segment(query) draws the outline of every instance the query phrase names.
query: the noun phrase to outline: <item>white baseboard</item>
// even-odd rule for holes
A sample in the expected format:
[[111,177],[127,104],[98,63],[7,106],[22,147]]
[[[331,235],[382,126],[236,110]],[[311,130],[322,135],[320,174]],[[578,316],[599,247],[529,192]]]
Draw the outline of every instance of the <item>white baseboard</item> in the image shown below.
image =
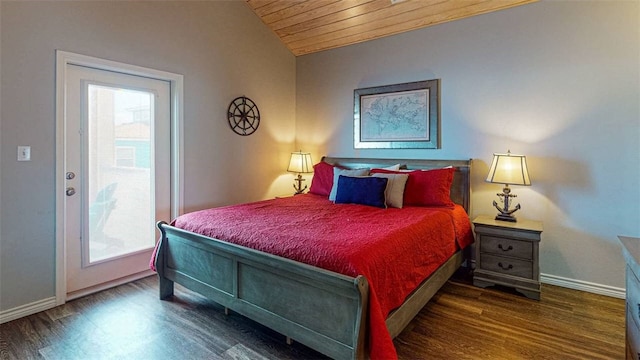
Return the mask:
[[3,311],[0,311],[0,324],[33,314],[43,311],[48,310],[56,306],[56,298],[54,297],[44,299],[40,300],[27,304]]
[[[58,306],[55,295],[54,297],[44,299],[3,311],[0,311],[0,324],[37,313],[43,311],[45,311]],[[85,289],[69,295],[66,300],[68,301],[83,296],[110,288],[130,282],[153,275],[156,273],[150,270],[146,270],[146,271],[122,278],[103,284],[91,288]]]
[[541,274],[540,277],[541,282],[546,284],[558,286],[591,293],[624,299],[627,291],[623,288],[619,288],[595,283],[594,283],[546,274]]

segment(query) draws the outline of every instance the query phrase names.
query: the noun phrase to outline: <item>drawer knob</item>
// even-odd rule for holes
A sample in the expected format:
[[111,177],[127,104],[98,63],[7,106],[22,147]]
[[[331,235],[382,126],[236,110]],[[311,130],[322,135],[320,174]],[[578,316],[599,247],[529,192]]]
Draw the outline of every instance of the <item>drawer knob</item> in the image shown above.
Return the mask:
[[510,245],[505,249],[502,244],[499,244],[498,246],[499,250],[500,248],[501,250],[506,252],[507,251],[513,250],[513,249],[512,245]]
[[500,263],[499,261],[498,266],[504,270],[509,270],[513,268],[513,265],[511,264],[507,265],[509,266],[504,266],[501,261]]

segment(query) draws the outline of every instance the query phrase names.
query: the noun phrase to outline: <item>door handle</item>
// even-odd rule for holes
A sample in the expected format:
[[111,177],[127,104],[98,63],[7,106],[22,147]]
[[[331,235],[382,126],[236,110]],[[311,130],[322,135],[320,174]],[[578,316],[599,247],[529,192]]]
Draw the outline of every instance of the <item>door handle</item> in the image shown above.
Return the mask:
[[76,193],[75,188],[71,187],[67,187],[66,190],[66,195],[68,196],[72,196]]

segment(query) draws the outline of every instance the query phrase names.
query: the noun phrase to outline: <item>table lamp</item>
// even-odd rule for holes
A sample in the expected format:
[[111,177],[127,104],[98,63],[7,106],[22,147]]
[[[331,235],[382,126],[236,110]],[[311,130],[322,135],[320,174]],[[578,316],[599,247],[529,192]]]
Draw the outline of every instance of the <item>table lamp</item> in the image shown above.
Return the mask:
[[302,189],[302,181],[306,181],[302,177],[302,173],[313,173],[313,166],[311,157],[310,153],[305,153],[301,151],[291,153],[290,163],[287,170],[289,172],[298,173],[297,177],[293,186],[296,192],[293,194],[295,195],[303,193],[307,186],[306,184]]
[[529,186],[531,185],[525,156],[511,154],[509,150],[506,154],[493,154],[493,159],[486,182],[504,184],[503,192],[496,194],[503,199],[500,200],[505,204],[503,208],[499,207],[496,201],[493,201],[493,205],[500,212],[495,219],[505,221],[516,222],[517,220],[512,214],[521,208],[519,203],[513,209],[509,209],[510,203],[510,199],[518,196],[511,193],[510,185],[522,185]]

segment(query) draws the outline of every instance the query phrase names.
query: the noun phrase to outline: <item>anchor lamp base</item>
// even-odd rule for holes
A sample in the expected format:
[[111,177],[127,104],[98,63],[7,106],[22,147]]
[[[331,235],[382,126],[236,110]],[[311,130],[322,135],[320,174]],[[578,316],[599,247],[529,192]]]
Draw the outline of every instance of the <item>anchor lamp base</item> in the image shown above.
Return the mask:
[[496,214],[495,220],[506,221],[513,222],[517,222],[517,220],[514,216],[507,214],[498,214],[497,216]]
[[510,199],[518,196],[514,194],[511,194],[511,190],[507,184],[503,189],[503,193],[498,193],[497,195],[502,198],[504,206],[503,208],[499,207],[496,201],[493,202],[493,206],[500,212],[495,218],[496,220],[512,222],[517,222],[516,218],[512,215],[522,207],[518,203],[513,209],[509,209],[510,203]]
[[302,194],[307,189],[307,185],[306,184],[303,188],[302,186],[302,182],[306,180],[302,178],[301,174],[298,174],[296,179],[293,180],[296,182],[293,186],[295,191],[294,195]]

